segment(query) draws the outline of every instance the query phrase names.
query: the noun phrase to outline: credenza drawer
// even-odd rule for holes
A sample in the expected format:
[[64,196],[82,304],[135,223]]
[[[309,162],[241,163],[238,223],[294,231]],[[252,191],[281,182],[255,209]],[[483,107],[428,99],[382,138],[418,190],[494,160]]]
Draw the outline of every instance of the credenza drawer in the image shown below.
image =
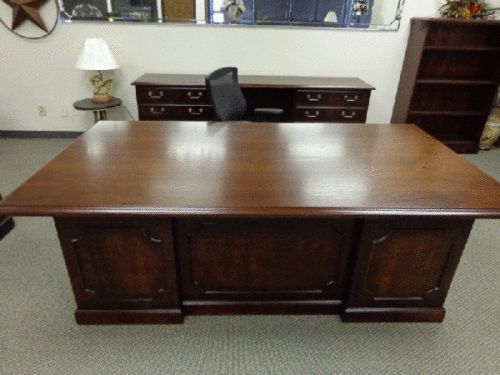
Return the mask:
[[366,109],[357,108],[339,108],[317,107],[298,107],[294,109],[293,120],[299,122],[355,122],[366,122]]
[[139,105],[139,114],[140,120],[172,120],[205,121],[213,119],[213,107],[208,105]]
[[210,104],[206,88],[202,87],[181,88],[145,87],[137,87],[137,97],[140,104],[154,103],[177,104]]
[[351,107],[349,106],[358,107],[368,107],[370,93],[366,91],[339,91],[317,90],[297,90],[295,94],[295,106],[330,106]]

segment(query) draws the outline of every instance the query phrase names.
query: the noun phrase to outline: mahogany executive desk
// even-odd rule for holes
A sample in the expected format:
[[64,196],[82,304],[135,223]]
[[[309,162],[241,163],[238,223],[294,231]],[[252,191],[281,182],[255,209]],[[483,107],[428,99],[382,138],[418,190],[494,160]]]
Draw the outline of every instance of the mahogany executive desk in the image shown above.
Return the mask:
[[76,320],[82,324],[127,323],[180,323],[187,314],[254,313],[340,313],[344,321],[442,321],[445,314],[443,303],[475,218],[500,218],[500,184],[413,125],[373,125],[351,124],[152,122],[105,122],[96,125],[0,203],[0,214],[54,217],[77,305]]

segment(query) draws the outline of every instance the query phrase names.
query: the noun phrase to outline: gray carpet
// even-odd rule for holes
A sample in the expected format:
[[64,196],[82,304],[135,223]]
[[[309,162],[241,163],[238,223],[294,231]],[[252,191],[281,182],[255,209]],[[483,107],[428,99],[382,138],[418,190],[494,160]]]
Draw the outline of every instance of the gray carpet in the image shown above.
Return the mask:
[[[72,318],[75,305],[52,220],[44,218],[17,218],[17,228],[0,243],[0,374],[278,374],[500,374],[500,275],[500,220],[484,220],[476,222],[447,300],[447,315],[443,324],[342,324],[337,316],[227,316],[188,317],[182,326],[77,326]],[[68,140],[0,140],[0,191],[6,194],[68,145]],[[465,157],[500,180],[500,149]]]

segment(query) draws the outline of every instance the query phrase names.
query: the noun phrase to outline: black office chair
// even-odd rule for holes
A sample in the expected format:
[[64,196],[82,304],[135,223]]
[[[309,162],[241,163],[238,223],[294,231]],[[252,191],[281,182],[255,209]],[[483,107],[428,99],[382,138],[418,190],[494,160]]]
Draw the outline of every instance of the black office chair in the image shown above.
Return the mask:
[[215,70],[205,78],[207,88],[214,110],[216,119],[220,121],[228,121],[248,119],[254,121],[280,121],[283,113],[283,109],[275,108],[255,108],[252,115],[247,116],[247,103],[239,85],[238,78],[237,68],[233,67],[226,67]]
[[[0,240],[2,240],[15,226],[15,224],[12,218],[13,217],[8,217],[0,215]],[[0,200],[2,200],[2,195],[0,195]]]

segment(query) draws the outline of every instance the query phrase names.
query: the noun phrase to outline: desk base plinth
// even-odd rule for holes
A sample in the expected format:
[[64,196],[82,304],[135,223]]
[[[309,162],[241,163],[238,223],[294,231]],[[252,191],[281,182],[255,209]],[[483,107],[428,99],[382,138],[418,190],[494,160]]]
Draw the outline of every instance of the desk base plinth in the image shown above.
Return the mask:
[[260,315],[264,314],[275,315],[304,314],[309,315],[323,315],[338,314],[343,311],[340,301],[183,301],[183,310],[189,315]]
[[341,316],[341,320],[344,322],[363,323],[374,322],[411,322],[434,323],[439,323],[444,320],[445,312],[445,308],[348,308]]

